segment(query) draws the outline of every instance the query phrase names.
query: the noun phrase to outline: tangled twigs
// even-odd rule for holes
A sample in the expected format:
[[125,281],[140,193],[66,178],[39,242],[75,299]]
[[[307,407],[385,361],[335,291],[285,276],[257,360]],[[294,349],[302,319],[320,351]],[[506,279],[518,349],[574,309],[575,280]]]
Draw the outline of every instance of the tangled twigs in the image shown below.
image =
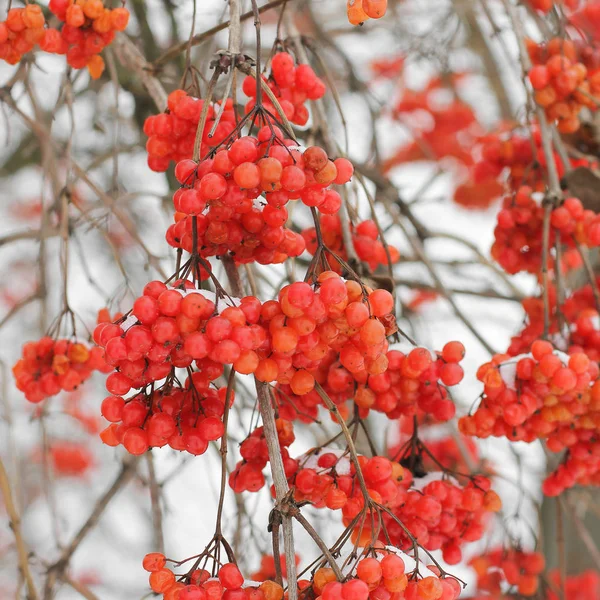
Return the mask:
[[9,519],[9,524],[14,534],[18,557],[19,569],[26,583],[28,600],[38,600],[38,595],[29,566],[29,554],[24,541],[21,530],[21,521],[14,503],[9,480],[8,475],[1,457],[0,460],[0,491],[4,500]]
[[44,598],[52,598],[52,590],[57,580],[61,579],[63,573],[67,568],[71,558],[85,538],[95,526],[112,500],[124,485],[128,483],[134,475],[139,461],[139,457],[129,457],[123,463],[120,472],[110,487],[98,500],[88,518],[75,535],[71,541],[63,550],[58,560],[48,568],[48,574],[45,587]]
[[[155,69],[158,69],[171,60],[186,50],[190,46],[197,46],[217,33],[230,27],[231,21],[225,21],[204,32],[195,35],[190,39],[173,46],[156,59],[153,64]],[[262,6],[258,7],[259,14],[280,6],[291,0],[273,0]],[[239,21],[246,21],[254,16],[254,11],[250,10],[239,17]]]

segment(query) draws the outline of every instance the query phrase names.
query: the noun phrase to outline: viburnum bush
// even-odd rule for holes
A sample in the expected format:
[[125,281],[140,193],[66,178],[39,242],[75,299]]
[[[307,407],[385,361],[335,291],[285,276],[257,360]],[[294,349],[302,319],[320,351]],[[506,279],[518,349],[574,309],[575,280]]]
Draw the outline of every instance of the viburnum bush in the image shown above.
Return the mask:
[[600,0],[488,0],[472,3],[371,0],[227,1],[152,3],[115,0],[14,1],[0,13],[0,99],[4,132],[0,174],[4,231],[0,234],[2,407],[0,465],[0,588],[5,596],[30,600],[154,597],[169,600],[596,600],[600,599],[600,538],[597,527],[600,475],[600,98]]

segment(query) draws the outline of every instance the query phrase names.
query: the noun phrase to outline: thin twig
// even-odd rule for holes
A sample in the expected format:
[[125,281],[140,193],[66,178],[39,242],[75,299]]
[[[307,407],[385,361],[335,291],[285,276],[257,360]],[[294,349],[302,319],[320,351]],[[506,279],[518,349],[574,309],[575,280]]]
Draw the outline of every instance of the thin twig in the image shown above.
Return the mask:
[[[230,21],[225,21],[200,34],[195,35],[189,40],[176,44],[161,55],[153,63],[155,68],[160,66],[178,56],[181,52],[185,51],[188,46],[197,46],[217,33],[230,27]],[[258,8],[258,12],[262,13],[279,6],[290,0],[273,0]],[[252,10],[245,13],[240,16],[240,21],[244,21],[255,16]]]
[[9,479],[1,457],[0,460],[0,491],[4,500],[9,520],[9,524],[14,536],[17,550],[19,569],[26,582],[28,600],[38,600],[39,596],[33,580],[28,561],[29,553],[27,549],[22,535],[20,518],[13,500]]
[[[281,506],[288,496],[289,488],[282,459],[274,413],[267,385],[256,380],[256,387],[259,404],[259,409],[262,417],[265,437],[267,445],[272,476],[276,494],[277,505]],[[297,575],[295,559],[295,550],[292,518],[283,510],[281,516],[284,547],[286,562],[286,571],[288,583],[288,590],[289,600],[297,600]]]

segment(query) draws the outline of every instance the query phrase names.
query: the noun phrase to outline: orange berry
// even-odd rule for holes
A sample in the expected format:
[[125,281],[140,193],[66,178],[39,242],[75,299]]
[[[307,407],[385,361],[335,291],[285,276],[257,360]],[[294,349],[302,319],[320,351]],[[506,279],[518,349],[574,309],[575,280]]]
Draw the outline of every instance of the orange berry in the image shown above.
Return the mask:
[[365,13],[371,18],[376,19],[383,17],[385,15],[387,8],[387,0],[363,0],[362,6]]
[[87,68],[89,72],[92,79],[98,79],[102,74],[104,70],[105,66],[104,60],[99,54],[91,56],[87,63]]
[[104,12],[104,6],[102,0],[86,0],[82,7],[84,13],[86,17],[93,20],[99,18]]
[[143,569],[149,572],[154,572],[163,569],[166,563],[166,559],[164,554],[155,552],[156,553],[149,553],[144,556],[142,563]]
[[364,22],[370,18],[366,13],[363,8],[363,0],[347,0],[347,15],[349,23],[353,25],[360,25]]
[[111,11],[110,15],[112,27],[117,31],[124,31],[127,27],[130,15],[129,11],[126,8],[122,7],[120,8],[116,8]]
[[82,6],[77,4],[71,4],[67,9],[65,22],[72,27],[81,27],[85,22],[85,15]]
[[159,570],[151,572],[149,579],[149,583],[152,590],[157,593],[163,593],[175,584],[175,575],[171,570],[164,568],[159,569]]

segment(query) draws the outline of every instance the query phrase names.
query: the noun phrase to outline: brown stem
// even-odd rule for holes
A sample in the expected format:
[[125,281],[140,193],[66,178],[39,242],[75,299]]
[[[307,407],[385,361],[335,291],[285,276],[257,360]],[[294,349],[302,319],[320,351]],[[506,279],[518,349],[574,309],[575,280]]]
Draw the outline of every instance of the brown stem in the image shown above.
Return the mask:
[[[262,417],[270,464],[276,495],[277,506],[282,507],[285,503],[289,492],[289,488],[284,468],[273,409],[268,389],[267,384],[255,380],[260,412]],[[297,575],[295,559],[295,550],[292,517],[283,509],[281,516],[288,585],[289,600],[298,600]],[[275,557],[276,562],[278,557]]]
[[220,259],[223,265],[229,282],[230,291],[233,296],[241,299],[244,295],[243,285],[241,279],[238,268],[235,264],[234,259],[229,255],[225,255]]
[[19,569],[26,582],[28,600],[38,600],[39,596],[33,580],[28,561],[29,554],[22,535],[20,518],[13,500],[9,479],[1,457],[0,460],[0,491],[4,500],[9,520],[9,525],[13,532],[14,537],[17,550]]

